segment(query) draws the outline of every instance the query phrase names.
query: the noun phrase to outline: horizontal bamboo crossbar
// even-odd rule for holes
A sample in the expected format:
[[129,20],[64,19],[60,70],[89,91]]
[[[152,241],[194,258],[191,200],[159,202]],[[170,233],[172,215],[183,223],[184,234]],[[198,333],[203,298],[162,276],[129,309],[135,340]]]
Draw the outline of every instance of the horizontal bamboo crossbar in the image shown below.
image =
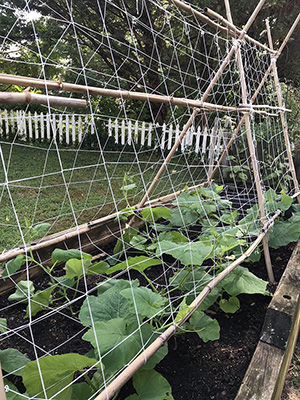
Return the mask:
[[65,107],[84,108],[88,105],[85,99],[78,99],[68,98],[56,96],[37,94],[31,93],[27,91],[22,92],[24,93],[0,92],[0,104],[16,104],[20,103],[29,104],[37,104],[44,105]]
[[[124,99],[147,101],[187,107],[191,107],[211,111],[230,112],[243,113],[251,111],[258,114],[273,116],[277,115],[262,110],[265,109],[272,109],[282,111],[282,108],[264,105],[258,106],[240,105],[236,107],[219,105],[199,100],[195,100],[168,96],[151,94],[140,92],[134,92],[122,90],[107,89],[68,83],[61,83],[54,81],[45,81],[41,79],[4,74],[0,74],[0,83],[6,83],[24,86],[29,85],[36,88],[55,90],[63,90],[69,92],[73,92],[85,94],[89,93],[93,95],[99,95]],[[37,95],[30,94],[33,100],[29,102],[26,99],[27,94],[19,93],[19,98],[24,100],[16,101],[11,100],[2,102],[9,102],[14,103],[18,102],[38,104],[43,104],[47,105],[49,100],[50,105],[80,107],[86,107],[86,100],[70,99],[65,99],[67,102],[60,101],[61,97]],[[36,96],[43,96],[40,101]],[[288,108],[283,111],[291,111]],[[1,102],[1,92],[0,94],[0,104]],[[70,104],[66,104],[69,100]],[[74,101],[74,104],[70,101]]]
[[[125,100],[129,99],[154,102],[180,106],[197,108],[207,110],[226,112],[248,112],[250,108],[246,105],[234,107],[232,106],[224,106],[203,101],[176,97],[171,96],[159,95],[141,92],[135,92],[124,90],[118,90],[101,88],[76,84],[66,83],[55,81],[5,74],[0,74],[0,83],[35,87],[35,88],[69,92],[102,96],[118,98]],[[254,112],[266,114],[264,111],[253,109]],[[50,98],[45,95],[45,99]],[[55,97],[55,99],[60,99],[59,97]],[[80,101],[85,102],[85,100],[81,100]]]
[[190,305],[191,309],[180,322],[171,326],[162,334],[149,346],[127,367],[94,399],[97,400],[107,400],[111,399],[132,376],[162,347],[190,317],[213,289],[232,271],[249,257],[258,246],[273,225],[275,220],[281,212],[281,210],[277,210],[273,216],[264,226],[261,232],[246,252],[226,268],[219,274],[208,284],[204,288],[194,301]]

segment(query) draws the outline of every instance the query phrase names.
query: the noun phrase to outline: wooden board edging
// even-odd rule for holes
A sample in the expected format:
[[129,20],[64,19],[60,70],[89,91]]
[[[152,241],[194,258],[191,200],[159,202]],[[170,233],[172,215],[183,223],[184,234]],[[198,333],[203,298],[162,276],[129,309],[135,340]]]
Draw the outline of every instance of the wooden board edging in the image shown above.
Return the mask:
[[297,336],[299,329],[299,319],[300,309],[299,305],[300,293],[300,241],[298,241],[274,295],[268,307],[260,339],[236,397],[235,400],[279,400],[280,398],[283,384],[295,345]]

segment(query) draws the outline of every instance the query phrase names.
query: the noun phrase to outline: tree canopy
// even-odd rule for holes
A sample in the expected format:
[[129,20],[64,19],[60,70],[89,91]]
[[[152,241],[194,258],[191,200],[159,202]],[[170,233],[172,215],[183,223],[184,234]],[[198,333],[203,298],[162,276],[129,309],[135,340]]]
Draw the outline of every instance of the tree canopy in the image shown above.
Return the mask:
[[[0,25],[7,28],[2,32],[2,44],[0,51],[2,61],[1,72],[32,76],[44,76],[50,79],[62,74],[65,81],[84,83],[86,78],[91,86],[100,84],[106,87],[136,90],[194,98],[204,91],[209,81],[215,61],[208,65],[207,61],[221,56],[216,51],[226,54],[226,46],[219,43],[217,51],[213,45],[213,36],[202,39],[202,33],[193,22],[188,25],[175,15],[185,15],[171,1],[163,0],[154,3],[150,0],[146,2],[133,0],[126,1],[118,0],[103,2],[87,0],[76,1],[52,0],[45,2],[34,0],[30,2],[30,9],[38,12],[40,17],[32,21],[26,13],[27,8],[21,8],[19,0],[7,0],[0,9]],[[264,19],[269,16],[273,34],[274,47],[278,48],[293,22],[298,11],[297,2],[289,0],[268,0],[252,26],[249,34],[267,44]],[[300,41],[296,40],[300,32],[299,26],[284,51],[278,62],[279,76],[296,86],[300,84]],[[234,23],[238,26],[244,26],[258,1],[248,0],[232,0],[231,6]],[[166,111],[164,106],[157,104],[140,112],[153,113],[152,117],[161,122],[165,119]],[[224,2],[203,0],[200,7],[207,6],[225,16]],[[199,7],[199,1],[189,0],[195,8]],[[188,28],[190,34],[184,34]],[[163,13],[167,8],[168,14]]]

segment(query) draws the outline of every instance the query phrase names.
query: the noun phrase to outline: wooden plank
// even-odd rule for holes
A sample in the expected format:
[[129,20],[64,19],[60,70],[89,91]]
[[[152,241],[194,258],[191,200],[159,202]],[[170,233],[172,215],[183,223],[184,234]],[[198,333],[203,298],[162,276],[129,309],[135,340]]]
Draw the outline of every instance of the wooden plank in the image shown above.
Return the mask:
[[243,382],[235,399],[236,400],[266,400],[271,399],[273,389],[279,373],[281,361],[285,352],[264,342],[259,342],[244,378]]
[[300,240],[295,248],[280,282],[267,310],[265,321],[262,331],[260,340],[251,361],[235,400],[272,400],[279,399],[278,395],[282,380],[283,375],[285,376],[288,367],[287,358],[290,362],[291,353],[291,349],[294,345],[296,332],[299,328],[298,324],[299,316],[299,305],[298,301],[299,295],[300,269]]

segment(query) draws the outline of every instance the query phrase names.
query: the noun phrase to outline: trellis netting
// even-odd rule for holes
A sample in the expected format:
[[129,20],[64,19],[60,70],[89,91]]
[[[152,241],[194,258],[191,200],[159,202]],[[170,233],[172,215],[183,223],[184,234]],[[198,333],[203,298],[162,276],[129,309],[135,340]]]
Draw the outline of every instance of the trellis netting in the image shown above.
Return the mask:
[[[2,71],[0,75],[2,107],[0,115],[1,201],[0,224],[1,263],[0,358],[4,372],[5,393],[8,399],[104,399],[112,397],[120,387],[111,392],[108,385],[117,377],[124,381],[122,373],[131,362],[143,364],[149,359],[148,347],[158,350],[133,380],[137,395],[142,396],[147,381],[159,399],[171,393],[170,385],[153,368],[167,353],[167,346],[160,347],[176,330],[197,332],[204,341],[218,339],[219,324],[203,312],[226,292],[235,300],[240,291],[231,287],[231,280],[242,280],[245,292],[265,293],[265,284],[237,265],[246,258],[259,259],[263,240],[270,281],[273,273],[268,258],[267,233],[279,213],[287,210],[299,192],[293,165],[285,120],[286,111],[277,79],[276,60],[279,54],[265,36],[263,45],[246,34],[263,1],[241,31],[209,9],[178,1],[87,1],[75,2],[26,0],[1,4],[0,15],[6,22],[0,33]],[[278,230],[274,228],[269,237],[269,247],[278,247]],[[226,275],[228,265],[232,272],[221,285],[215,286],[220,273]],[[75,109],[73,100],[85,98],[86,108]],[[17,106],[15,92],[23,92],[25,104]],[[61,98],[55,104],[53,96]]]

